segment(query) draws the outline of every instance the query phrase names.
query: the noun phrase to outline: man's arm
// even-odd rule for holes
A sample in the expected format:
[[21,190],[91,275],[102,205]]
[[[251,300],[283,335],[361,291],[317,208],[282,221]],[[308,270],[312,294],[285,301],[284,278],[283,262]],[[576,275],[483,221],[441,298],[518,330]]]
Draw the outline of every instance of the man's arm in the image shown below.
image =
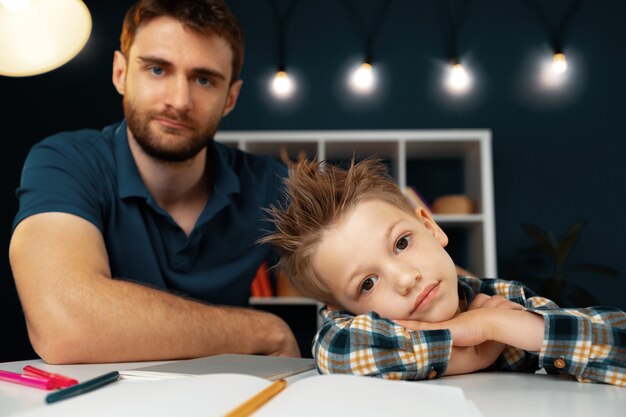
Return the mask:
[[179,359],[226,353],[265,354],[291,356],[299,356],[299,350],[294,337],[286,323],[275,315],[250,309],[207,305],[127,281],[112,279],[106,250],[102,236],[96,227],[82,218],[67,213],[43,213],[26,218],[15,228],[10,247],[10,261],[17,288],[24,311],[30,339],[36,352],[49,363],[79,363]]

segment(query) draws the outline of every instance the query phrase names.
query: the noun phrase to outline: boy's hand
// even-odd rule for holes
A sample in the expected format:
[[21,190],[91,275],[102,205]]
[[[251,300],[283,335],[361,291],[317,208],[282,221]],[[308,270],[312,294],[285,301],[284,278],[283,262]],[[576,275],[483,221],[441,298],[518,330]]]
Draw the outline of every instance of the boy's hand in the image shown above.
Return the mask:
[[476,346],[461,347],[453,346],[446,373],[446,375],[455,375],[469,373],[484,369],[494,363],[504,349],[506,345],[497,342],[489,341]]
[[543,343],[544,323],[543,317],[531,312],[507,308],[482,308],[478,307],[464,312],[449,320],[438,323],[430,323],[408,320],[400,320],[395,322],[406,328],[414,330],[427,330],[450,329],[454,346],[475,346],[490,340],[499,342],[529,351],[539,351]]
[[449,329],[452,334],[453,346],[476,346],[482,343],[490,340],[488,320],[490,311],[495,311],[495,309],[483,309],[479,308],[461,313],[449,320],[437,323],[433,323],[410,320],[396,320],[395,323],[412,330],[430,330]]
[[480,308],[494,308],[505,309],[518,310],[522,310],[525,308],[523,306],[498,295],[490,296],[485,294],[479,293],[468,307],[468,311]]

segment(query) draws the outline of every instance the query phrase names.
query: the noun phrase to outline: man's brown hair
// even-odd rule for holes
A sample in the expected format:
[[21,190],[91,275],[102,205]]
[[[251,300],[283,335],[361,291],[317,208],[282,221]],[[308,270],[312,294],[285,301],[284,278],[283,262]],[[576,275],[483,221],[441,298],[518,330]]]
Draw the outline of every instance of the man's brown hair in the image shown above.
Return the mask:
[[292,285],[303,294],[328,304],[336,304],[335,300],[311,266],[311,258],[318,244],[323,238],[325,231],[345,213],[363,201],[371,199],[380,199],[412,214],[412,207],[393,179],[389,175],[386,167],[379,159],[369,158],[356,163],[353,158],[347,171],[326,162],[308,161],[301,161],[291,166],[285,182],[285,202],[282,207],[272,206],[268,209],[269,219],[275,225],[276,231],[260,239],[260,243],[271,243],[277,248],[281,256],[277,268],[284,273]]
[[[243,63],[244,47],[243,31],[238,21],[223,0],[140,0],[129,9],[125,16],[120,41],[121,52],[127,57],[137,32],[141,25],[156,17],[169,16],[179,21],[185,26],[201,34],[220,37],[228,42],[233,52],[231,84],[238,80]],[[179,47],[184,48],[185,44]]]

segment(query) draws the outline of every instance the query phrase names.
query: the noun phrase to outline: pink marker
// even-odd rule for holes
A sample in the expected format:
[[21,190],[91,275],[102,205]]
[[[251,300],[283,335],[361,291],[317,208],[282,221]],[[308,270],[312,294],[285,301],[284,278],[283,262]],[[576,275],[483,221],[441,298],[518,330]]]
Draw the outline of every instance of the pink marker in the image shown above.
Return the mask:
[[7,371],[0,370],[0,380],[37,388],[47,390],[51,390],[56,387],[54,381],[50,380],[43,379],[33,376],[24,375],[11,372]]
[[52,373],[27,365],[22,369],[26,372],[27,376],[35,376],[44,379],[48,379],[54,382],[56,388],[65,388],[74,385],[78,384],[78,380],[56,373]]

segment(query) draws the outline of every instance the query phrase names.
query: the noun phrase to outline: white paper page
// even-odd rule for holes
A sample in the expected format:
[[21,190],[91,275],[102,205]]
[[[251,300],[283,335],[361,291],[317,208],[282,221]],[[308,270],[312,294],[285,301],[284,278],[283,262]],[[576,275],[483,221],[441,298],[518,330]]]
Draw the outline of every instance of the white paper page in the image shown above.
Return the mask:
[[[292,417],[347,416],[372,417],[393,416],[397,417],[420,416],[474,416],[473,410],[468,404],[460,388],[430,385],[422,382],[388,381],[375,378],[343,375],[305,377],[289,385],[250,417]],[[41,406],[18,415],[22,417],[36,417],[106,416],[125,417],[150,416],[221,417],[272,383],[262,378],[239,374],[211,374],[200,376],[154,381],[119,381],[89,393],[48,405],[42,402]]]
[[182,416],[186,417],[201,416],[222,416],[272,383],[259,377],[239,374],[213,374],[208,375],[153,381],[129,381],[121,380],[88,393],[47,405],[42,401],[42,405],[18,416],[23,417],[60,417],[79,416],[136,417],[141,416],[162,417]]
[[323,375],[302,379],[288,387],[289,393],[285,395],[279,394],[255,413],[252,417],[292,417],[349,416],[368,417],[449,416],[458,417],[475,415],[460,388],[430,385],[426,382],[390,381],[376,378],[345,375]]

